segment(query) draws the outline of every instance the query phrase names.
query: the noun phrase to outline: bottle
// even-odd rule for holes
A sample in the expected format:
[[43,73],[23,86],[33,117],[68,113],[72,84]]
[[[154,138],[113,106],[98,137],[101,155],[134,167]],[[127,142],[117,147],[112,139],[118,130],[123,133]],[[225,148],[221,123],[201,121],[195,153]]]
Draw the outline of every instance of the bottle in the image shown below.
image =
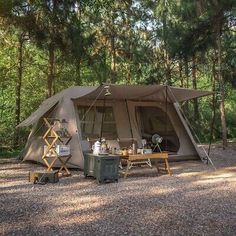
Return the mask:
[[133,154],[136,154],[136,146],[134,142],[132,145],[132,150]]
[[96,141],[93,146],[94,146],[93,153],[94,155],[98,155],[100,153],[101,149],[101,143],[98,141]]
[[133,151],[131,146],[128,150],[128,154],[131,155],[133,154]]

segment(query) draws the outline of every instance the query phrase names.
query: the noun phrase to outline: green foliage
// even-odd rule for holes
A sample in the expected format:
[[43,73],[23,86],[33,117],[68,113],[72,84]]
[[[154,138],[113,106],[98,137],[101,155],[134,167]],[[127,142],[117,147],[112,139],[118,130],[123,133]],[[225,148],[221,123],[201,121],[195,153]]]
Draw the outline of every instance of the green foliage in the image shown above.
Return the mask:
[[8,158],[19,157],[21,155],[22,151],[22,150],[17,149],[13,149],[9,147],[2,147],[1,145],[0,150],[0,159],[3,158]]
[[[193,88],[193,56],[196,61],[196,82],[199,89],[216,91],[219,86],[217,70],[216,29],[215,22],[219,22],[222,27],[221,37],[222,45],[222,72],[223,78],[226,83],[226,96],[225,104],[228,133],[228,138],[236,138],[236,127],[234,115],[236,97],[235,93],[236,81],[235,26],[236,28],[235,1],[229,0],[215,1],[181,1],[148,1],[144,0],[132,1],[100,1],[94,0],[82,1],[70,0],[58,1],[54,0],[8,1],[0,0],[0,146],[6,145],[11,147],[15,133],[16,85],[19,78],[18,73],[19,66],[18,55],[18,49],[19,38],[23,37],[23,69],[20,99],[21,104],[20,119],[23,120],[31,114],[38,107],[48,94],[49,66],[49,50],[53,47],[54,64],[51,77],[54,94],[70,86],[79,85],[96,85],[108,81],[119,84],[164,84],[168,83],[173,85]],[[198,103],[200,116],[197,121],[193,115],[195,110],[193,102],[182,104],[194,129],[202,141],[208,141],[212,117],[212,97],[200,99]],[[216,118],[214,126],[214,140],[219,140],[221,136],[221,129],[219,104],[216,104]],[[20,137],[19,146],[24,146],[29,130],[22,130],[18,133]]]
[[10,14],[11,12],[11,10],[13,6],[13,1],[11,0],[6,0],[8,1],[4,0],[0,0],[0,16],[6,16]]

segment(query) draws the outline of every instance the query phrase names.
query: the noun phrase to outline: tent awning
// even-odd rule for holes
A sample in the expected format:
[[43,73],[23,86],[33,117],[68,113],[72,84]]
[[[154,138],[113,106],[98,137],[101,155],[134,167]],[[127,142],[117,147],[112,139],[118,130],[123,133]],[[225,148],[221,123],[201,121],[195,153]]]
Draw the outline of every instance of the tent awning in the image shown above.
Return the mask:
[[[213,92],[195,90],[182,88],[178,88],[169,86],[157,85],[109,85],[109,90],[111,93],[111,95],[106,97],[106,99],[111,100],[128,100],[147,101],[170,102],[168,103],[182,102],[191,99],[209,95]],[[103,85],[99,86],[77,86],[68,88],[53,96],[44,101],[37,110],[33,113],[16,127],[24,127],[29,126],[33,124],[39,120],[44,114],[63,99],[66,98],[75,100],[80,99],[89,99],[93,100],[100,99],[104,99],[106,90],[104,87],[107,85]]]
[[[195,98],[206,96],[212,94],[212,92],[206,91],[202,91],[189,89],[172,87],[168,86],[158,85],[109,85],[109,91],[111,95],[106,97],[106,99],[111,100],[125,100],[150,101],[168,102],[170,103],[181,102]],[[92,92],[80,98],[83,99],[104,99],[106,90],[105,92],[104,86],[101,86]]]

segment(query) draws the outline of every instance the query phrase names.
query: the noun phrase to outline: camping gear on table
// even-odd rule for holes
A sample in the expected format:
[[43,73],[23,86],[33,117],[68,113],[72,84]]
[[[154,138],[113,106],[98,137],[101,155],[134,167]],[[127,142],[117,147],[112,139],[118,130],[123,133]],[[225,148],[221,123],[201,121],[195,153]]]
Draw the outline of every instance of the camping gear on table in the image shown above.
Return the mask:
[[[119,136],[119,148],[131,146],[134,138],[137,143],[137,147],[142,147],[141,139],[146,139],[151,144],[151,138],[154,133],[158,133],[163,139],[160,148],[164,151],[173,153],[169,158],[170,161],[201,159],[200,152],[195,142],[184,116],[178,103],[191,99],[208,95],[212,92],[193,90],[189,89],[158,85],[109,85],[109,96],[104,96],[108,89],[103,85],[91,87],[79,86],[66,89],[44,101],[38,109],[30,116],[17,126],[22,127],[33,125],[33,127],[24,150],[23,155],[24,161],[31,160],[44,163],[42,159],[44,142],[42,137],[45,132],[45,127],[43,124],[43,117],[56,117],[61,120],[64,119],[68,120],[67,129],[71,136],[70,151],[72,156],[70,162],[67,166],[72,167],[83,168],[84,164],[84,157],[83,152],[91,150],[92,143],[86,139],[88,136],[91,140],[100,139],[102,119],[103,125],[102,137],[105,137],[107,142],[116,140]],[[60,163],[56,162],[54,166],[60,166]],[[128,139],[132,141],[121,141]],[[106,101],[104,108],[104,100]]]
[[154,152],[157,146],[159,150],[161,153],[162,151],[159,144],[162,143],[163,139],[163,137],[159,136],[161,135],[155,134],[152,136],[152,141],[155,145],[153,149]]
[[125,148],[123,149],[122,150],[122,155],[124,156],[128,156],[128,150],[129,149]]
[[101,147],[100,154],[108,154],[109,152],[107,144],[105,139],[103,138],[101,141]]
[[101,149],[101,143],[98,141],[96,141],[92,147],[93,153],[94,155],[98,155],[100,153]]

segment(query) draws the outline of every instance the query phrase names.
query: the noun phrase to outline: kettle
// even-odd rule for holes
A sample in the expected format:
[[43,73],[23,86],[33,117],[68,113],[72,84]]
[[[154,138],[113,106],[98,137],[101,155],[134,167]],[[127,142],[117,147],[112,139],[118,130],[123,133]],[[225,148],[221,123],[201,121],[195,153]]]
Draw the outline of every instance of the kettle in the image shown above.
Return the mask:
[[101,143],[98,141],[96,141],[93,146],[92,149],[93,149],[93,153],[94,155],[98,155],[100,153],[101,149]]

